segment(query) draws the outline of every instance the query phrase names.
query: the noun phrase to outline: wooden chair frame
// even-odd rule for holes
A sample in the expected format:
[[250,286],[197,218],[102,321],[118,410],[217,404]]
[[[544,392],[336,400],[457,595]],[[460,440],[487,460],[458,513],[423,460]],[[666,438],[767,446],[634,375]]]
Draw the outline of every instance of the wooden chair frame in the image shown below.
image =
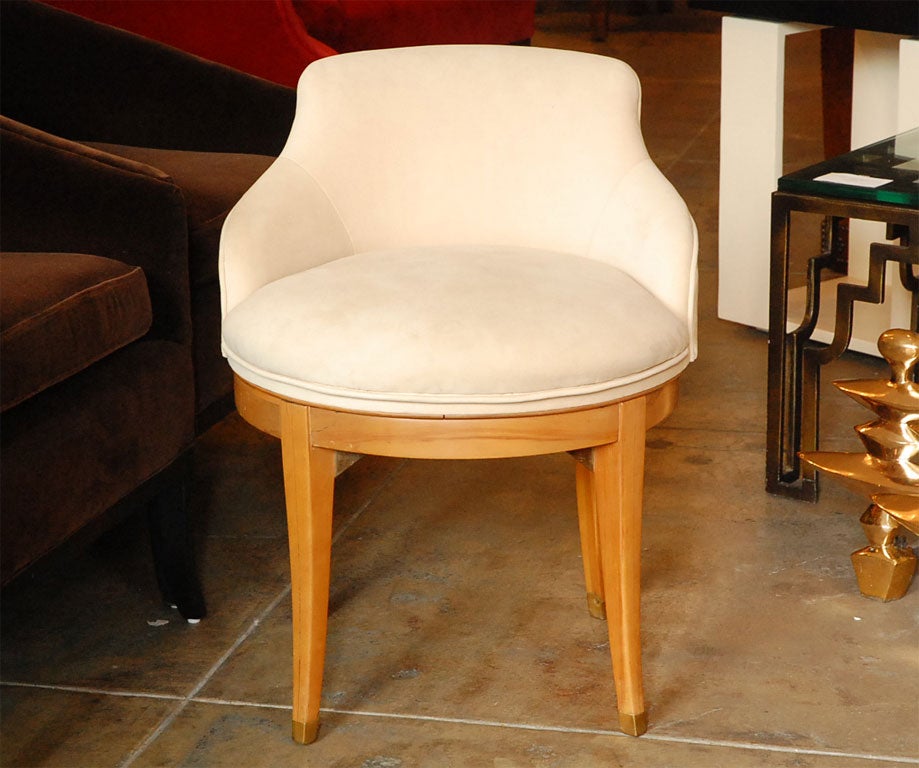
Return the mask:
[[434,459],[499,458],[569,452],[575,457],[579,525],[589,612],[597,618],[607,617],[620,727],[636,737],[648,729],[642,682],[640,636],[640,568],[645,432],[668,416],[677,404],[677,379],[637,396],[583,409],[531,415],[467,418],[402,417],[332,410],[280,397],[235,377],[235,394],[238,411],[253,426],[281,439],[290,551],[293,613],[293,739],[307,745],[317,737],[328,619],[334,478],[340,458],[355,454]]

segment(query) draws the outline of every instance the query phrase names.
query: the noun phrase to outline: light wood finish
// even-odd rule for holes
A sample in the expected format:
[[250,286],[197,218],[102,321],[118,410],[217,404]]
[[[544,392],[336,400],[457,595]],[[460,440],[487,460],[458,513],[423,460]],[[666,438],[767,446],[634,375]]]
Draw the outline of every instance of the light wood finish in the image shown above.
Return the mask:
[[316,444],[326,448],[357,453],[407,458],[454,459],[515,457],[568,451],[588,445],[597,445],[615,438],[617,426],[617,405],[608,405],[581,411],[573,411],[548,414],[492,418],[458,418],[442,419],[383,416],[315,409],[312,438]]
[[[512,417],[453,418],[417,418],[328,410],[314,407],[314,438],[317,445],[348,453],[396,456],[402,458],[498,458],[568,451],[580,460],[589,461],[589,447],[614,440],[618,419],[616,402],[588,409]],[[280,438],[280,406],[286,402],[304,402],[285,399],[235,376],[234,380],[237,411],[246,421],[262,431]],[[648,430],[673,413],[678,399],[678,381],[674,379],[640,397],[646,401]],[[353,436],[343,434],[345,424],[357,427]]]
[[594,477],[598,535],[610,644],[620,719],[620,723],[631,723],[635,729],[643,722],[645,711],[642,683],[640,632],[640,587],[641,529],[646,421],[646,408],[642,397],[620,403],[619,441],[594,449]]
[[302,744],[314,741],[318,732],[319,712],[327,631],[335,460],[334,452],[313,446],[310,439],[310,408],[286,402],[279,411],[290,552],[293,618],[293,738]]
[[576,484],[580,538],[586,590],[588,610],[591,616],[600,619],[606,619],[605,596],[598,539],[596,499],[592,455],[592,451],[589,463],[585,463],[580,457],[576,455]]
[[234,376],[234,392],[236,408],[241,417],[258,429],[277,438],[281,438],[281,406],[285,401],[275,395],[247,382],[238,376]]
[[646,429],[648,430],[659,424],[673,412],[678,402],[679,388],[677,379],[673,379],[655,390],[644,395],[644,399],[646,403]]
[[677,403],[676,380],[643,395],[593,408],[548,414],[490,418],[412,418],[333,411],[281,398],[236,377],[236,396],[239,413],[257,428],[281,437],[289,530],[292,586],[294,681],[293,728],[295,740],[306,744],[317,735],[327,625],[333,493],[338,452],[443,459],[521,456],[567,451],[575,455],[579,523],[590,614],[607,618],[621,728],[636,736],[648,728],[642,688],[640,636],[640,581],[641,521],[646,430],[666,417]]

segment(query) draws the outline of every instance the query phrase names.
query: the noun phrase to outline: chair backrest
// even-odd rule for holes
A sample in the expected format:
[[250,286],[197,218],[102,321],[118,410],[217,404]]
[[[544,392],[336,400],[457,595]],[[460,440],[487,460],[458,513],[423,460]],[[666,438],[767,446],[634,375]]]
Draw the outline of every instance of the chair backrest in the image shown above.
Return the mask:
[[[281,158],[258,184],[277,184],[279,198],[291,195],[295,175],[308,175],[312,205],[326,206],[337,215],[342,232],[327,234],[336,244],[325,258],[315,252],[294,254],[302,238],[278,238],[276,225],[265,225],[272,241],[270,259],[284,264],[267,279],[352,252],[419,245],[464,244],[508,245],[558,250],[611,261],[644,284],[694,330],[696,230],[683,202],[649,159],[640,130],[640,85],[634,72],[623,62],[603,56],[551,49],[510,46],[454,45],[393,49],[345,54],[312,63],[299,80],[297,114]],[[306,238],[318,223],[308,216],[300,225],[291,211],[281,226],[302,228]],[[254,190],[253,209],[270,210],[272,195]],[[278,204],[297,207],[295,199]],[[241,298],[234,293],[228,306]]]
[[299,83],[297,116],[283,154],[308,169],[333,200],[358,251],[394,246],[481,242],[585,251],[603,205],[627,169],[647,157],[639,129],[639,85],[633,71],[617,60],[562,51],[494,46],[432,46],[352,54],[308,67]]

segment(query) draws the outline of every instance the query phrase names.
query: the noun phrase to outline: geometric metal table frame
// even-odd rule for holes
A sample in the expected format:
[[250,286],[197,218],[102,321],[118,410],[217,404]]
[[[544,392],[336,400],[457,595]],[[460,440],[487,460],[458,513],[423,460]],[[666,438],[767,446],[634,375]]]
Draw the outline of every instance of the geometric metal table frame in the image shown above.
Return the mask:
[[[773,192],[772,198],[767,417],[766,490],[771,493],[807,501],[816,501],[818,492],[817,472],[811,465],[802,465],[798,452],[817,450],[819,439],[819,401],[820,367],[838,358],[846,349],[851,339],[854,302],[883,303],[888,262],[898,262],[900,282],[912,295],[909,319],[911,330],[919,330],[919,284],[914,269],[919,263],[919,211],[907,206],[869,201],[851,200],[787,192]],[[836,316],[832,342],[828,345],[811,341],[820,308],[820,283],[822,272],[838,263],[832,236],[824,252],[808,261],[805,310],[800,326],[788,331],[788,286],[791,215],[793,211],[823,215],[831,218],[830,232],[837,233],[844,219],[886,222],[888,239],[899,238],[899,244],[886,242],[870,244],[868,284],[840,283],[837,288]]]

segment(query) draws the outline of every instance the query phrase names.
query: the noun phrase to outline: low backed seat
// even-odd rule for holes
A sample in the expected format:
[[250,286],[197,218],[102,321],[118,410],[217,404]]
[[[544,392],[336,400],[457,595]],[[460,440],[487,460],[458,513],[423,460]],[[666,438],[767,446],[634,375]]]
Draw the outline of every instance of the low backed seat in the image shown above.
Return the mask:
[[368,454],[421,458],[490,458],[568,451],[576,457],[579,523],[590,612],[608,620],[620,725],[637,736],[647,728],[640,660],[639,583],[645,430],[671,413],[676,401],[676,379],[695,355],[696,229],[683,201],[649,159],[639,126],[640,89],[635,73],[620,60],[550,49],[491,46],[434,46],[347,54],[313,63],[299,81],[297,116],[282,155],[234,208],[222,231],[220,272],[223,307],[223,348],[236,377],[236,404],[245,419],[282,440],[294,604],[294,738],[309,743],[317,734],[327,620],[333,483],[342,456]]

